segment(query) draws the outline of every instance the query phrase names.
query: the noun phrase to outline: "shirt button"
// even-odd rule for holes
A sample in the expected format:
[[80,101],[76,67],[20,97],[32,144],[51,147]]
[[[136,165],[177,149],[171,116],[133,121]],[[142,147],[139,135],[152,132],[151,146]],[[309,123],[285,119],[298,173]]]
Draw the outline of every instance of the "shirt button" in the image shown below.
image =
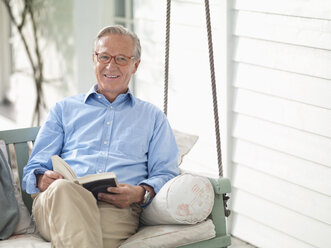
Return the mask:
[[102,96],[98,96],[99,100],[101,97]]
[[110,122],[105,123],[108,125],[110,125]]
[[100,169],[99,168],[98,173],[102,173],[104,171]]
[[109,143],[106,141],[104,141],[105,146],[107,144]]
[[114,107],[110,106],[110,110],[111,109]]

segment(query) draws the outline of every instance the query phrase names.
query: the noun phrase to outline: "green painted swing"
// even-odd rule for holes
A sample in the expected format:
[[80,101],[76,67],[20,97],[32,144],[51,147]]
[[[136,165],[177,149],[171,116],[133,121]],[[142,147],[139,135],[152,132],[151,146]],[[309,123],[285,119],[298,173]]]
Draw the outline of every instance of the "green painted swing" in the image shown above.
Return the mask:
[[[212,211],[209,217],[212,220],[215,227],[216,236],[211,239],[187,245],[180,247],[193,248],[202,247],[209,248],[216,247],[214,248],[226,247],[231,244],[231,239],[226,230],[226,218],[231,212],[226,208],[226,204],[228,197],[226,194],[231,192],[231,188],[230,181],[223,177],[222,163],[220,143],[219,126],[216,91],[216,87],[214,71],[213,55],[209,8],[209,1],[205,0],[206,18],[208,37],[209,53],[213,98],[213,102],[215,126],[219,175],[219,179],[215,179],[209,178],[214,190],[215,199]],[[9,162],[17,164],[20,181],[22,181],[23,169],[27,163],[29,156],[29,142],[34,142],[39,131],[39,127],[32,127],[13,130],[0,131],[0,139],[5,141],[8,153],[9,153],[9,146],[11,143],[14,147],[16,155],[16,161],[11,161]],[[169,53],[170,21],[170,12],[171,0],[167,0],[167,17],[166,40],[166,56],[164,98],[164,113],[167,114],[168,84]],[[22,192],[22,197],[25,204],[31,213],[32,202],[32,198],[24,192]],[[11,160],[10,156],[7,157]]]

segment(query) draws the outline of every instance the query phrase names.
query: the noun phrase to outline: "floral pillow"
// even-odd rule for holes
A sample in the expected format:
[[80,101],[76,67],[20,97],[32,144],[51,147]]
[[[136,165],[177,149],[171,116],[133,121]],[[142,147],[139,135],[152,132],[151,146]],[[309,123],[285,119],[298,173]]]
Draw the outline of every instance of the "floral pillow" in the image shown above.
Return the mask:
[[152,202],[143,211],[141,215],[141,223],[145,225],[174,224],[195,224],[204,220],[210,215],[214,204],[214,192],[213,187],[208,178],[191,174],[182,174],[167,182],[156,195]]

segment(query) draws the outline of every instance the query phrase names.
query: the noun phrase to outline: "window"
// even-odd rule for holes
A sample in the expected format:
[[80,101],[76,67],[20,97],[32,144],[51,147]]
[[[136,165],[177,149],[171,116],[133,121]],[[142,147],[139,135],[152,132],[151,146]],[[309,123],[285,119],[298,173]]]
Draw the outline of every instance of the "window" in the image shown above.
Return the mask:
[[115,16],[114,18],[115,24],[121,25],[131,30],[134,30],[133,17],[133,0],[115,0],[115,9]]

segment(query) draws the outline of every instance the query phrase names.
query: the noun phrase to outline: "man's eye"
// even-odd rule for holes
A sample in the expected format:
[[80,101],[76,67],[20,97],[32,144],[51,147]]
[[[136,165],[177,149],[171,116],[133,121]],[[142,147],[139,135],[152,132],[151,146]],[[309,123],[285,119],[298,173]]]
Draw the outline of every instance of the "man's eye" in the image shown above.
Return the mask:
[[100,55],[100,59],[104,61],[106,61],[110,59],[110,57],[106,55]]
[[118,61],[124,62],[127,61],[127,58],[123,56],[117,56],[116,59]]

